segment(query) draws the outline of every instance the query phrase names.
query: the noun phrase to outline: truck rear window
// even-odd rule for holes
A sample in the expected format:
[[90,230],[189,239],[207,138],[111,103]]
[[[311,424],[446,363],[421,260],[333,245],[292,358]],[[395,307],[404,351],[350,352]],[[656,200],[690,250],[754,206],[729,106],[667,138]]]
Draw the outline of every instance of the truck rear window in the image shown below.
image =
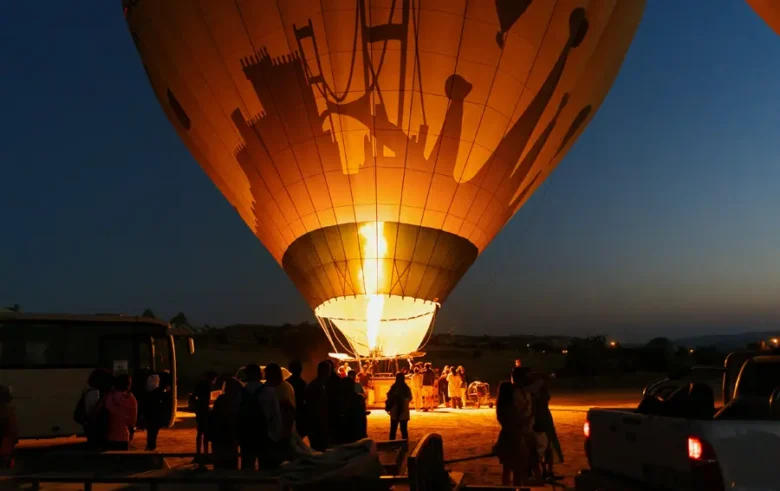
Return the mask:
[[740,377],[738,388],[738,396],[759,397],[764,397],[768,398],[776,388],[780,387],[780,363],[753,363],[745,367]]

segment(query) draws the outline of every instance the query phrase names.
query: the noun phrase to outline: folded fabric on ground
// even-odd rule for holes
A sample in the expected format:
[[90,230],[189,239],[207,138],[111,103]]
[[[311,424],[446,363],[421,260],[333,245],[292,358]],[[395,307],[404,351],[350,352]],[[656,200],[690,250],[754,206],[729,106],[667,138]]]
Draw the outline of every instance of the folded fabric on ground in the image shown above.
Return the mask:
[[374,441],[370,439],[364,439],[355,443],[339,446],[322,453],[313,452],[309,454],[301,453],[296,455],[296,459],[283,465],[281,469],[281,479],[282,483],[290,486],[323,481],[348,478],[379,478],[383,472]]

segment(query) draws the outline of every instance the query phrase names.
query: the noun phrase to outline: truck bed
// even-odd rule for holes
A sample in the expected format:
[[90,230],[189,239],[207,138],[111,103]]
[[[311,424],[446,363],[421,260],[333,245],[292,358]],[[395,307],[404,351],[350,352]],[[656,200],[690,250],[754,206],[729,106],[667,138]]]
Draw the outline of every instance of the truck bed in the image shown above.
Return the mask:
[[719,468],[725,488],[746,491],[780,489],[778,474],[780,459],[780,421],[767,420],[755,421],[733,420],[694,420],[641,414],[625,409],[591,409],[588,414],[589,434],[586,445],[591,471],[641,484],[648,489],[697,489],[697,462],[689,458],[689,437],[697,438],[714,451],[715,462],[708,462],[704,463]]

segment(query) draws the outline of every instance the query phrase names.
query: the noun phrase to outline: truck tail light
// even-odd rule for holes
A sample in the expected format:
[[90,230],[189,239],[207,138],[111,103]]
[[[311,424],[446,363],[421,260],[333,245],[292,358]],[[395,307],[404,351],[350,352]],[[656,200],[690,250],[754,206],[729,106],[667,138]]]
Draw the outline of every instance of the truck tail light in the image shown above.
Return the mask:
[[725,489],[722,475],[714,448],[705,440],[696,436],[688,436],[688,456],[691,469],[694,491],[722,491]]

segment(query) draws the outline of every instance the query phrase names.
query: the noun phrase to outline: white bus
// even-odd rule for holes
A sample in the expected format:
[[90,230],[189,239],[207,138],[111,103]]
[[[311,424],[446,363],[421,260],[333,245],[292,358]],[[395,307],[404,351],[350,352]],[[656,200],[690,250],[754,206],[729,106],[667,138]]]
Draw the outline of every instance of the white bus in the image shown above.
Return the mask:
[[176,414],[176,338],[185,338],[190,354],[194,352],[194,344],[190,332],[184,330],[177,332],[166,323],[155,319],[120,315],[61,315],[0,312],[0,384],[12,387],[21,438],[50,438],[82,434],[82,429],[73,419],[73,413],[92,371],[97,368],[103,368],[115,374],[126,373],[133,377],[133,392],[142,390],[145,383],[143,375],[152,372],[160,374],[162,382],[170,387],[169,425],[173,424]]

